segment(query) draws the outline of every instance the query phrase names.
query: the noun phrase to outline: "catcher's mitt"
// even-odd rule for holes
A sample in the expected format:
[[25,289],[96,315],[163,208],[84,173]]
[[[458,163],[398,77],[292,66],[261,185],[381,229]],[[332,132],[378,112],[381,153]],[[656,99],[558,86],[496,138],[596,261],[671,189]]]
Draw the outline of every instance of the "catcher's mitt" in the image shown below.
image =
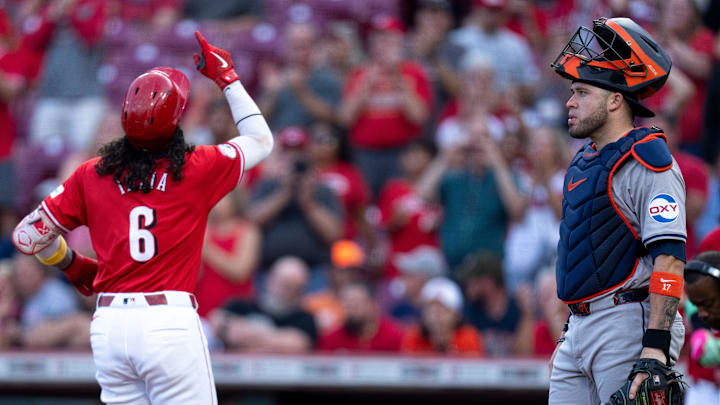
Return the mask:
[[[617,391],[611,395],[608,405],[682,405],[684,401],[684,392],[687,384],[682,380],[682,376],[679,372],[668,367],[657,360],[653,359],[640,359],[635,364],[628,377],[628,381]],[[632,382],[637,373],[648,373],[649,377],[642,382],[633,400],[629,400],[629,393]]]

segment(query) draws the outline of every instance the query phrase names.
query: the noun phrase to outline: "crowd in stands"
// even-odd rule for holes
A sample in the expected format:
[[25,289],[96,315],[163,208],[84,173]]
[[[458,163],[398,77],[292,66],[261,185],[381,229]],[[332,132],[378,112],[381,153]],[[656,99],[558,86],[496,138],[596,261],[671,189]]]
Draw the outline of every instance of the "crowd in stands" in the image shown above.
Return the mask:
[[[123,135],[118,111],[125,89],[132,78],[153,66],[167,65],[182,69],[191,79],[190,103],[181,123],[186,139],[195,144],[219,144],[238,134],[223,95],[193,68],[194,31],[201,28],[208,40],[231,51],[238,73],[267,119],[276,139],[274,152],[260,166],[246,173],[240,186],[216,205],[208,219],[196,296],[212,350],[291,353],[332,352],[441,353],[479,357],[550,356],[569,312],[555,295],[554,269],[565,167],[583,142],[566,136],[567,84],[549,66],[576,28],[602,16],[630,16],[655,36],[673,58],[673,69],[665,89],[648,101],[658,116],[637,124],[663,127],[687,185],[688,257],[694,256],[703,237],[720,224],[720,164],[715,129],[720,89],[720,38],[705,2],[689,0],[263,0],[2,0],[0,10],[0,348],[73,349],[89,347],[89,324],[95,300],[77,294],[61,273],[14,252],[8,236],[17,221],[107,141]],[[68,243],[83,254],[93,255],[88,230],[80,228],[67,235]]]

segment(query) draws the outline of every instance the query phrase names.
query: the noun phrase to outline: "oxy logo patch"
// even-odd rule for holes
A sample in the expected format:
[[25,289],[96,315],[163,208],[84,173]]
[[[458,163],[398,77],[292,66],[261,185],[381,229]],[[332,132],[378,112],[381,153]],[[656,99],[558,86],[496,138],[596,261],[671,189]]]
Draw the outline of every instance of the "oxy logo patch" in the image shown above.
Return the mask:
[[673,222],[678,217],[680,212],[679,205],[676,201],[675,198],[667,194],[657,194],[651,201],[649,205],[649,213],[654,220],[658,222],[667,223]]

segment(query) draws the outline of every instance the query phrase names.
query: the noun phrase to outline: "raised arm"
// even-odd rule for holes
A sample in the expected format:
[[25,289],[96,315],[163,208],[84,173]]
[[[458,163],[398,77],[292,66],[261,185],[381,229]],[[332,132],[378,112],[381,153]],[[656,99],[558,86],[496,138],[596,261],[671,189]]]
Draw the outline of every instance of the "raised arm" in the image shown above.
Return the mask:
[[272,150],[274,142],[272,133],[260,110],[239,81],[229,52],[208,43],[200,32],[195,31],[195,35],[201,47],[201,55],[195,54],[194,58],[197,69],[204,75],[214,81],[222,90],[228,102],[240,136],[233,138],[228,142],[237,146],[243,154],[246,170],[254,167],[268,156]]

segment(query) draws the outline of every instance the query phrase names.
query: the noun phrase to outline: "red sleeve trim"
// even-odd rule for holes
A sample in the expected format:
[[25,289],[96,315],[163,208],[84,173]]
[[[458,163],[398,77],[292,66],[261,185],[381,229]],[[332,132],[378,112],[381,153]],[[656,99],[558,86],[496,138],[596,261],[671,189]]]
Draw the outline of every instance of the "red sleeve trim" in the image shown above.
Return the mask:
[[45,202],[43,200],[41,204],[43,209],[48,215],[48,216],[55,225],[65,232],[70,232],[67,228],[60,224],[60,223],[53,214]]
[[241,170],[240,174],[238,178],[237,184],[240,184],[245,172],[245,158],[244,153],[243,153],[241,148],[236,144],[232,142],[228,142],[228,144],[235,148],[241,160]]

